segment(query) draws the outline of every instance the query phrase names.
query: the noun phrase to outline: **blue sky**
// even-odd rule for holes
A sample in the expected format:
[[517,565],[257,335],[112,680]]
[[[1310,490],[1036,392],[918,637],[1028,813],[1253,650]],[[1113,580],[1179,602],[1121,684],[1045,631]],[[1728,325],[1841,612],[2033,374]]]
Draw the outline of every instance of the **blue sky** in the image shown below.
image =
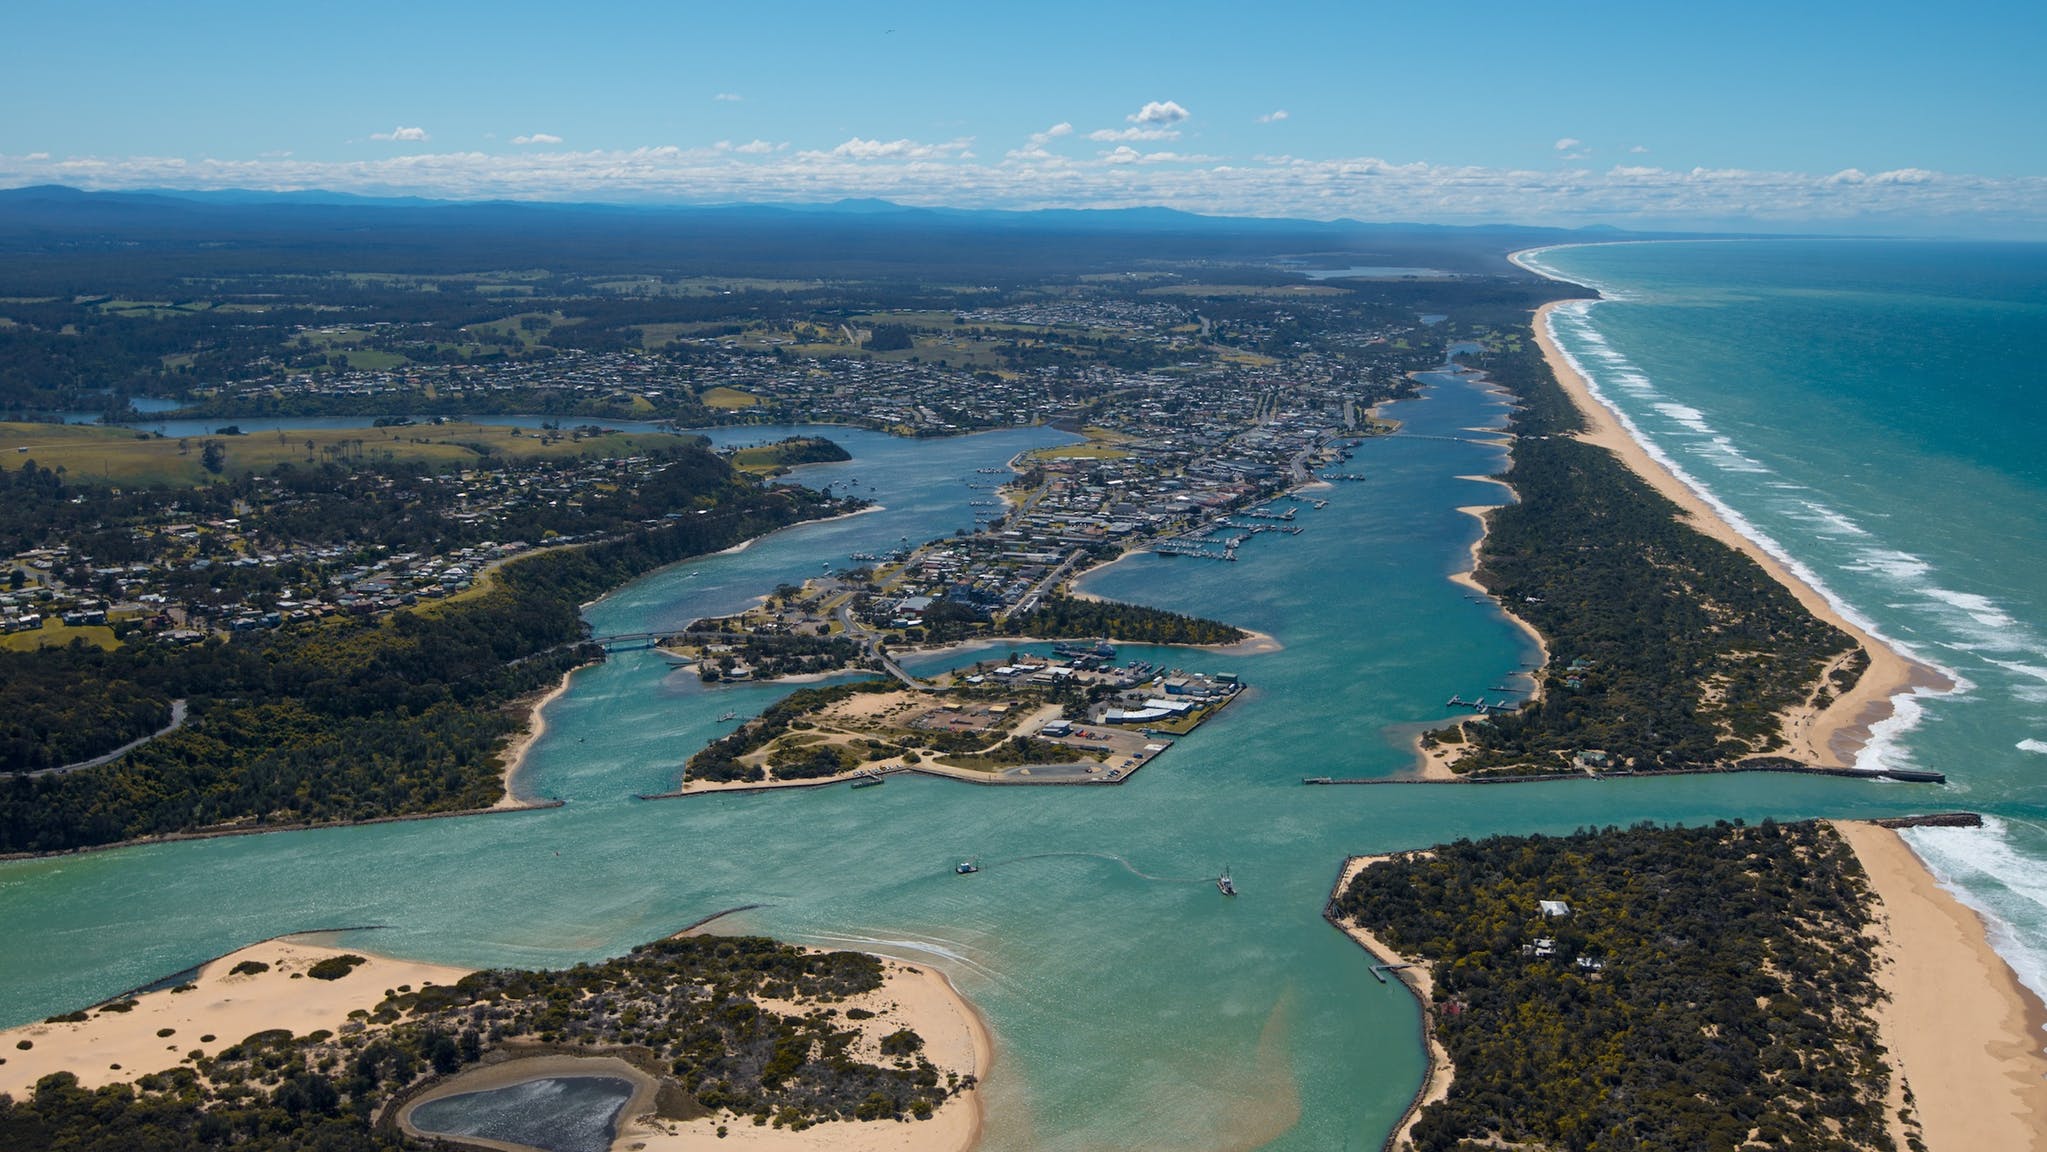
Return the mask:
[[1022,207],[1162,203],[1198,211],[1474,222],[1811,225],[1879,231],[2047,232],[2047,5],[1751,4],[1236,3],[824,4],[55,3],[12,5],[0,49],[0,185],[51,181],[95,187],[253,187],[586,200],[824,200],[869,194],[914,203]]

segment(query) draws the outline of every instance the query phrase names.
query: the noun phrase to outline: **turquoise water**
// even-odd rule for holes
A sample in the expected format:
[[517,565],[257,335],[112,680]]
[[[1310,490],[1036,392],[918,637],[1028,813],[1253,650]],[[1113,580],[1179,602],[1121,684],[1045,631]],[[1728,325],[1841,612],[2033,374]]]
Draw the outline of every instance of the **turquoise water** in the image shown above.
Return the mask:
[[1946,882],[1991,919],[1997,944],[2031,988],[2047,996],[2047,449],[2047,381],[2037,359],[2047,335],[2047,246],[1822,241],[1597,246],[1551,250],[1535,258],[1547,271],[1599,287],[1612,300],[1559,313],[1554,329],[1564,347],[1648,441],[1756,536],[1795,562],[1854,616],[1962,681],[1958,693],[1909,701],[1862,757],[1864,762],[1926,766],[1950,773],[1949,801],[1998,816],[1981,832],[1914,832],[1912,842]]
[[[1957,764],[1966,799],[1916,787],[1808,777],[1716,777],[1484,787],[1302,787],[1302,776],[1387,777],[1407,770],[1412,732],[1446,717],[1441,701],[1498,685],[1537,655],[1518,629],[1444,578],[1465,567],[1479,525],[1457,508],[1501,499],[1498,485],[1462,478],[1500,470],[1502,450],[1469,442],[1394,438],[1366,442],[1350,465],[1371,479],[1332,486],[1327,509],[1299,513],[1304,534],[1258,536],[1233,564],[1139,556],[1091,576],[1089,591],[1228,619],[1276,636],[1285,650],[1251,657],[1130,648],[1129,655],[1245,676],[1248,695],[1119,788],[995,788],[900,777],[881,787],[635,801],[674,784],[680,763],[717,731],[720,712],[753,713],[783,692],[769,685],[702,686],[642,651],[578,673],[529,761],[531,789],[568,801],[556,810],[173,844],[0,866],[0,1023],[63,1011],[264,936],[321,926],[379,924],[350,945],[455,964],[558,965],[610,955],[726,907],[762,905],[723,924],[808,943],[873,949],[940,966],[986,1012],[999,1062],[985,1088],[988,1149],[1376,1148],[1420,1079],[1416,1008],[1403,991],[1373,981],[1364,954],[1319,918],[1343,857],[1501,831],[1566,831],[1591,823],[1900,813],[1996,799]],[[665,569],[588,608],[599,632],[642,630],[732,609],[849,556],[970,526],[977,471],[1060,434],[1037,429],[921,443],[834,430],[856,459],[802,470],[805,483],[860,481],[880,492],[886,511],[787,530],[743,550]],[[1500,400],[1460,376],[1438,375],[1421,398],[1392,407],[1410,432],[1448,434],[1503,422]],[[1227,864],[1243,895],[1226,900],[1207,880]],[[963,878],[951,866],[970,855],[985,869]]]

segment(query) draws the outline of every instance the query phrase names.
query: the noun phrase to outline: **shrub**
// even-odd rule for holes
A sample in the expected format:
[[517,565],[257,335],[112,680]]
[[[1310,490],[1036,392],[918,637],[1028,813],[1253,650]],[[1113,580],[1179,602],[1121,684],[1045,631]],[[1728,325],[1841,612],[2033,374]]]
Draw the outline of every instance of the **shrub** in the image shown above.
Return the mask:
[[366,958],[358,955],[346,954],[323,959],[312,965],[305,974],[312,978],[329,981],[337,980],[346,976],[357,966],[367,963]]

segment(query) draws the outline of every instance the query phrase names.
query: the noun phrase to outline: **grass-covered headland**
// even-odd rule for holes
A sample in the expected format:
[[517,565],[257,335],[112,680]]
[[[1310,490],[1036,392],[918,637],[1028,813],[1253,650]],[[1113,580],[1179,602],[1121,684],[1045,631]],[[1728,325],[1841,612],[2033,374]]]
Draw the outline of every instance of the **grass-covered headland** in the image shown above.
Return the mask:
[[801,1129],[823,1122],[917,1120],[975,1084],[974,1077],[932,1066],[915,1031],[901,1030],[880,1039],[881,1063],[860,1059],[858,1020],[873,1013],[837,1007],[844,999],[881,988],[882,961],[860,952],[808,952],[767,938],[701,936],[656,941],[615,960],[558,971],[495,970],[472,974],[450,987],[432,986],[391,995],[372,1011],[360,1010],[338,1033],[267,1030],[221,1047],[201,1046],[174,1069],[87,1091],[69,1071],[48,1075],[21,1101],[0,1095],[0,1148],[112,1152],[139,1149],[239,1149],[251,1151],[380,1152],[421,1146],[398,1133],[391,1103],[498,1052],[510,1055],[565,1052],[619,1056],[661,1081],[656,1110],[667,1119],[690,1119],[726,1111],[758,1124]]
[[[1873,896],[1859,862],[1831,826],[1816,822],[1779,825],[1766,821],[1759,826],[1655,827],[1463,841],[1372,862],[1333,898],[1331,917],[1369,930],[1383,945],[1427,965],[1434,988],[1426,1016],[1455,1068],[1447,1098],[1425,1106],[1411,1132],[1413,1148],[1431,1152],[1507,1146],[1580,1152],[1895,1149],[1894,1131],[1919,1148],[1908,1102],[1893,1130],[1885,1109],[1892,1077],[1870,1013],[1881,996],[1865,931]],[[1568,912],[1545,915],[1540,901],[1560,901]]]

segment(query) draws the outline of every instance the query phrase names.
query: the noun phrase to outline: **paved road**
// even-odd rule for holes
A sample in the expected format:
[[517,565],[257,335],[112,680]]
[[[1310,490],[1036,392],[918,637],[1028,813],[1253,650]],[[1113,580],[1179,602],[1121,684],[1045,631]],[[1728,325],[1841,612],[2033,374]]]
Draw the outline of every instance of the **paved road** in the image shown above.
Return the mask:
[[57,774],[103,765],[116,759],[156,738],[166,735],[180,728],[185,724],[188,714],[188,702],[184,699],[178,699],[171,702],[171,716],[169,724],[160,730],[127,743],[112,751],[94,758],[56,767],[20,774],[33,777]]

